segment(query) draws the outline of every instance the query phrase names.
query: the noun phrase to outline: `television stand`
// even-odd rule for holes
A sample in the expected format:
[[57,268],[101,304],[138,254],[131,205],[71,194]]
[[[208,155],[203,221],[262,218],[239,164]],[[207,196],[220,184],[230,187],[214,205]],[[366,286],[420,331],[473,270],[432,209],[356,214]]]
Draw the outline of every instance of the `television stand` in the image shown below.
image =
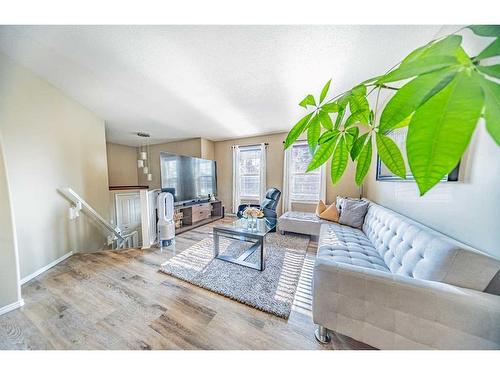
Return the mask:
[[187,205],[177,206],[175,208],[175,213],[182,213],[181,226],[175,229],[176,235],[190,230],[215,221],[224,218],[224,207],[221,201],[215,200],[217,201],[200,202]]

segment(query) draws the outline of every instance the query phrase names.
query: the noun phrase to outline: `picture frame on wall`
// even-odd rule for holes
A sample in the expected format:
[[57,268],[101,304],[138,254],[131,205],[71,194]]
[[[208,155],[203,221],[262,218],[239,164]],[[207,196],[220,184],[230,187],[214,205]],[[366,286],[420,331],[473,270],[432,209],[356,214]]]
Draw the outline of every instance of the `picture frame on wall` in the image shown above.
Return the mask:
[[[396,129],[387,134],[396,144],[400,149],[407,168],[406,179],[401,178],[390,171],[381,160],[378,154],[377,155],[376,181],[389,181],[412,182],[415,180],[408,165],[406,153],[406,140],[408,128],[404,128]],[[455,168],[448,174],[444,176],[441,182],[458,182],[460,161]]]

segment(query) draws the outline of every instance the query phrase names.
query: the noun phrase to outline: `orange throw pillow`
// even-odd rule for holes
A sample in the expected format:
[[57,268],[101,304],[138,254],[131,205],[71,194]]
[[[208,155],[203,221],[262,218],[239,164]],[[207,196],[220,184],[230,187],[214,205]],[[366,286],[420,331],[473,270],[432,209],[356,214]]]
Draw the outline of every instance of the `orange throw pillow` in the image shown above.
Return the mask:
[[339,214],[337,208],[335,204],[332,204],[318,216],[322,219],[323,219],[335,222],[338,222],[339,218]]
[[316,206],[316,211],[315,211],[317,216],[320,217],[320,216],[327,208],[327,207],[321,199],[318,203],[317,208]]

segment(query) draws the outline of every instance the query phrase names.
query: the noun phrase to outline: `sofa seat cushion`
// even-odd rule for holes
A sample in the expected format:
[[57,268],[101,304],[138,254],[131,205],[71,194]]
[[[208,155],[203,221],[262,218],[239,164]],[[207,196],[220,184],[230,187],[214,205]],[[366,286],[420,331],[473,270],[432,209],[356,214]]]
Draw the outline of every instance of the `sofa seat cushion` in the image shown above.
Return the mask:
[[361,267],[383,271],[390,272],[383,259],[367,237],[361,230],[347,226],[334,223],[330,223],[321,225],[317,257],[323,257],[339,263],[346,263]]
[[292,211],[288,211],[281,216],[278,221],[278,230],[283,231],[311,235],[315,236],[319,235],[321,225],[325,223],[329,223],[329,221],[319,218],[315,213]]

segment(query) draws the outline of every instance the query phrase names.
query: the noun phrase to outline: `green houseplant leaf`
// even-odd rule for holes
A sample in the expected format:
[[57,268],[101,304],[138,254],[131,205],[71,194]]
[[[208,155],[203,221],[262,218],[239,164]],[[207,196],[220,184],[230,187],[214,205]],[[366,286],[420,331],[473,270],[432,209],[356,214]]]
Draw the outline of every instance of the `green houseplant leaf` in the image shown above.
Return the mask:
[[306,129],[310,119],[314,113],[310,113],[302,118],[296,123],[287,136],[286,140],[285,141],[285,149],[286,149],[292,145],[304,131]]
[[453,70],[445,69],[419,76],[403,86],[396,93],[390,100],[385,107],[380,118],[380,132],[385,133],[396,128],[399,124],[410,116],[417,108],[447,85],[453,79],[458,70]]
[[386,165],[389,170],[398,176],[404,179],[406,178],[406,169],[404,161],[401,152],[398,147],[392,139],[377,132],[376,136],[376,140],[377,150],[381,160]]
[[349,153],[345,137],[339,136],[333,154],[331,164],[331,180],[334,185],[339,181],[343,174],[347,166],[348,159]]
[[409,165],[422,195],[435,185],[457,165],[471,137],[481,112],[483,104],[483,94],[478,79],[481,77],[466,71],[461,71],[448,86],[430,99],[415,112],[410,123],[407,139],[407,150]]
[[350,151],[351,158],[353,161],[356,160],[364,145],[368,136],[369,136],[369,133],[364,133],[366,134],[361,135],[354,143]]
[[337,129],[338,129],[343,119],[345,113],[345,109],[341,109],[338,113],[335,121],[334,128]]
[[481,86],[485,95],[485,102],[484,115],[486,123],[486,127],[488,131],[497,144],[500,146],[500,85],[488,80],[483,78],[481,81]]
[[313,96],[309,94],[299,103],[299,105],[305,108],[308,106],[316,106],[316,104],[315,100]]
[[[402,178],[406,178],[406,165],[398,146],[386,134],[397,128],[409,126],[406,149],[410,166],[422,196],[456,165],[469,142],[479,116],[484,115],[487,130],[500,147],[500,84],[500,65],[482,65],[482,59],[500,56],[500,25],[481,25],[468,27],[477,35],[495,39],[473,59],[462,49],[462,37],[454,34],[441,38],[411,52],[396,68],[383,75],[369,79],[323,104],[329,92],[331,80],[325,84],[317,102],[310,94],[299,104],[306,108],[313,105],[315,112],[305,116],[293,127],[286,139],[285,147],[289,147],[304,131],[308,130],[308,143],[314,155],[306,171],[314,170],[331,158],[331,177],[334,184],[340,180],[348,163],[349,155],[356,164],[356,183],[361,184],[367,175],[371,162],[374,141],[383,163],[395,174]],[[376,116],[380,93],[385,90],[398,91],[383,108],[378,125]],[[377,94],[374,108],[370,108],[368,97],[375,89]],[[360,125],[369,127],[370,131],[359,136]],[[397,81],[410,80],[400,85],[385,85]],[[330,117],[330,113],[337,113],[335,120]],[[321,135],[322,128],[327,130]]]
[[319,103],[321,104],[325,98],[327,94],[331,83],[331,78],[325,85],[322,90],[320,96]]
[[314,154],[315,151],[320,137],[321,131],[319,116],[315,116],[311,121],[308,127],[307,136],[307,141],[309,146],[310,154]]
[[340,110],[340,106],[336,103],[334,101],[333,103],[329,103],[325,104],[321,107],[321,110],[327,112],[332,113],[337,112]]
[[471,25],[467,27],[472,30],[476,35],[490,37],[500,37],[500,25]]
[[325,143],[331,140],[339,135],[339,131],[335,129],[334,130],[328,131],[322,134],[318,142],[320,145]]
[[320,144],[313,156],[311,161],[308,166],[306,172],[308,172],[316,169],[320,166],[325,163],[332,154],[333,153],[338,135],[330,140],[322,144]]
[[494,41],[489,45],[481,52],[480,52],[478,56],[475,57],[474,60],[480,60],[492,57],[498,56],[500,53],[500,38]]
[[500,79],[500,64],[496,64],[498,65],[484,66],[477,66],[477,68],[480,72],[493,77]]
[[459,49],[462,41],[462,37],[457,35],[451,35],[440,40],[432,42],[413,51],[401,62],[400,66],[404,66],[418,61],[425,58],[443,56],[455,56],[457,49]]
[[332,130],[333,128],[333,123],[330,116],[328,112],[321,110],[320,110],[318,115],[321,123],[325,129]]
[[365,177],[369,170],[371,164],[372,154],[372,145],[371,138],[369,138],[368,143],[364,144],[361,150],[357,159],[355,178],[355,181],[358,186],[362,184],[365,178]]
[[437,70],[452,66],[457,64],[457,58],[450,56],[437,56],[435,57],[427,57],[408,64],[404,66],[401,66],[381,78],[377,83],[385,83],[398,81],[410,78],[422,74],[428,73]]
[[401,63],[398,68],[381,77],[377,82],[382,83],[393,82],[413,77],[418,75],[427,73],[447,67],[458,64],[463,61],[463,56],[460,45],[462,40],[462,36],[451,35],[443,39],[419,48],[410,53]]

